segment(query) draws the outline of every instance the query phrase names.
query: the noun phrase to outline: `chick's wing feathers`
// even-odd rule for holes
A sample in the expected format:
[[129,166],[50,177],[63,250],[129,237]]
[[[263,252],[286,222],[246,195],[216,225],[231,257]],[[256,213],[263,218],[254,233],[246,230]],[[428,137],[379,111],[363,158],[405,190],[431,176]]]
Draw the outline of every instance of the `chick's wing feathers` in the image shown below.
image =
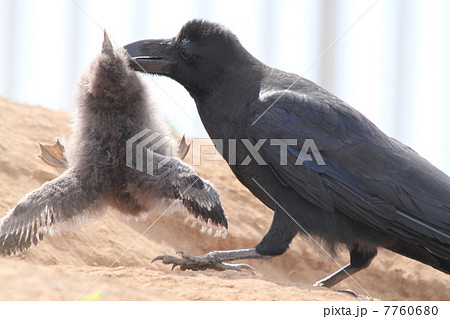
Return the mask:
[[[68,223],[80,221],[81,218],[93,217],[94,213],[99,211],[96,206],[96,196],[95,191],[88,186],[87,177],[83,178],[72,170],[69,170],[59,177],[42,185],[42,186],[26,195],[18,204],[15,208],[8,212],[6,216],[0,221],[0,254],[5,255],[11,255],[30,247],[32,244],[36,245],[38,241],[43,239],[43,234],[53,229],[69,225]],[[90,214],[86,214],[89,210]]]
[[151,158],[147,158],[147,167],[142,171],[132,171],[133,185],[132,192],[142,198],[144,197],[149,198],[154,197],[180,200],[189,212],[196,217],[201,219],[206,222],[210,221],[214,224],[227,227],[227,219],[221,204],[219,193],[214,186],[207,181],[198,176],[192,168],[177,158],[165,156],[154,152],[150,152]]

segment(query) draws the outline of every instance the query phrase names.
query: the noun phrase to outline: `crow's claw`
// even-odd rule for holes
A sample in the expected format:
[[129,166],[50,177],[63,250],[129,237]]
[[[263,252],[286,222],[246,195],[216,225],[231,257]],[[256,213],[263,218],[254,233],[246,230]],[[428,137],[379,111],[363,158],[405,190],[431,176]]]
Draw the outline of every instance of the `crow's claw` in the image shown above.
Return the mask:
[[193,256],[187,252],[183,250],[178,250],[176,253],[181,255],[182,258],[171,255],[161,255],[156,257],[151,261],[154,262],[160,260],[165,264],[172,264],[172,269],[179,266],[182,271],[188,270],[197,271],[202,270],[211,269],[219,271],[231,270],[238,271],[242,271],[242,269],[246,269],[253,273],[255,273],[254,269],[250,266],[245,264],[231,264],[222,262],[219,257],[215,256],[214,253],[210,253],[200,256]]

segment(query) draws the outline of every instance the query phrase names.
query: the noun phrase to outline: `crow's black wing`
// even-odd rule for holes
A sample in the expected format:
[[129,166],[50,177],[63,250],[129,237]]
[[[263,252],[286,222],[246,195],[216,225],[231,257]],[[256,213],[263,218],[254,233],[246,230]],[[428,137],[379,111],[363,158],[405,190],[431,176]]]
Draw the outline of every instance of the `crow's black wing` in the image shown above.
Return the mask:
[[[450,257],[450,178],[408,147],[382,133],[379,129],[361,114],[333,96],[320,92],[309,95],[288,91],[277,91],[264,94],[250,107],[253,115],[248,118],[249,138],[255,141],[259,139],[279,139],[274,144],[284,144],[287,150],[285,158],[286,165],[282,165],[282,146],[265,143],[261,149],[262,156],[283,181],[312,203],[326,210],[339,210],[356,220],[375,228],[424,246],[442,256]],[[292,139],[297,139],[297,145],[292,145]],[[317,146],[318,154],[314,154],[314,146]],[[306,140],[306,148],[301,150]],[[322,159],[325,165],[320,165]]]

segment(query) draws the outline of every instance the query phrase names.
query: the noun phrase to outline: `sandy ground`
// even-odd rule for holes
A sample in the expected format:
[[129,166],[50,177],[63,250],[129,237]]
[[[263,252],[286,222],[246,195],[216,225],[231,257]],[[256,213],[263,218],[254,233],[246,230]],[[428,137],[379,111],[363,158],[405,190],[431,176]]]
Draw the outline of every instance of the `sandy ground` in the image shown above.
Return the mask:
[[[315,281],[337,270],[337,266],[310,241],[297,237],[285,255],[269,260],[248,262],[256,271],[255,275],[245,272],[211,272],[171,271],[169,266],[150,262],[154,256],[164,253],[173,253],[180,247],[196,255],[213,250],[255,247],[270,225],[272,213],[247,191],[234,177],[224,161],[211,161],[195,167],[200,176],[211,181],[220,191],[229,222],[229,236],[225,239],[219,239],[202,233],[196,228],[184,223],[185,213],[177,213],[163,217],[140,238],[141,233],[150,226],[157,217],[153,217],[144,222],[127,222],[116,213],[111,211],[92,223],[74,231],[46,237],[43,241],[20,256],[5,258],[0,256],[0,300],[74,300],[87,296],[102,300],[358,300],[349,294],[311,286]],[[47,166],[37,157],[39,153],[38,142],[54,143],[56,136],[70,138],[70,114],[52,111],[40,107],[21,105],[0,99],[0,218],[28,192],[59,175],[63,170]],[[363,298],[368,295],[380,300],[450,300],[450,277],[429,267],[386,251],[381,250],[369,269],[365,270],[354,276],[358,284],[348,279],[338,285],[335,289],[351,289]],[[348,263],[348,256],[343,254],[336,258],[340,264]],[[192,163],[192,155],[187,155],[186,162]],[[119,260],[110,268],[109,267],[120,256]]]

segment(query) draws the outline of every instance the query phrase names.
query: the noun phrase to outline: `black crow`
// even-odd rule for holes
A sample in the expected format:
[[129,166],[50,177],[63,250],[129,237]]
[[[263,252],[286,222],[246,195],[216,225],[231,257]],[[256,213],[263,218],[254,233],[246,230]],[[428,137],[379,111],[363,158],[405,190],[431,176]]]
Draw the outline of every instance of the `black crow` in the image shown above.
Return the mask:
[[273,222],[268,232],[255,249],[214,252],[195,258],[183,251],[183,258],[160,256],[156,258],[185,268],[203,269],[220,262],[248,258],[264,258],[283,254],[296,234],[307,234],[320,239],[331,253],[339,246],[348,247],[351,264],[315,284],[330,287],[369,265],[377,253],[377,248],[382,247],[429,265],[446,273],[450,273],[450,178],[411,149],[385,134],[360,113],[340,99],[314,83],[297,75],[272,68],[259,61],[246,50],[232,32],[217,24],[201,20],[193,20],[184,25],[174,38],[159,40],[143,40],[126,45],[125,49],[134,59],[133,69],[167,76],[182,84],[194,99],[203,124],[212,139],[224,139],[222,153],[238,180],[266,205],[274,210]]
[[[227,227],[227,220],[220,202],[219,194],[211,184],[197,176],[193,169],[177,158],[166,156],[170,150],[177,150],[177,146],[169,137],[170,132],[160,119],[146,92],[143,82],[129,66],[129,59],[123,49],[114,50],[105,32],[102,52],[92,63],[81,79],[78,89],[78,113],[74,123],[72,140],[65,152],[68,162],[68,169],[60,176],[26,195],[0,222],[0,255],[10,255],[20,252],[41,240],[45,232],[51,232],[97,216],[108,206],[115,208],[126,216],[136,217],[152,211],[161,212],[172,211],[185,208],[196,217],[206,222]],[[62,146],[58,144],[52,147],[43,149],[43,159],[54,153],[51,165],[65,166]],[[136,170],[139,158],[131,153],[134,146],[138,155],[137,145],[126,147],[133,139],[141,143],[140,151],[147,153],[146,162],[140,170]]]

